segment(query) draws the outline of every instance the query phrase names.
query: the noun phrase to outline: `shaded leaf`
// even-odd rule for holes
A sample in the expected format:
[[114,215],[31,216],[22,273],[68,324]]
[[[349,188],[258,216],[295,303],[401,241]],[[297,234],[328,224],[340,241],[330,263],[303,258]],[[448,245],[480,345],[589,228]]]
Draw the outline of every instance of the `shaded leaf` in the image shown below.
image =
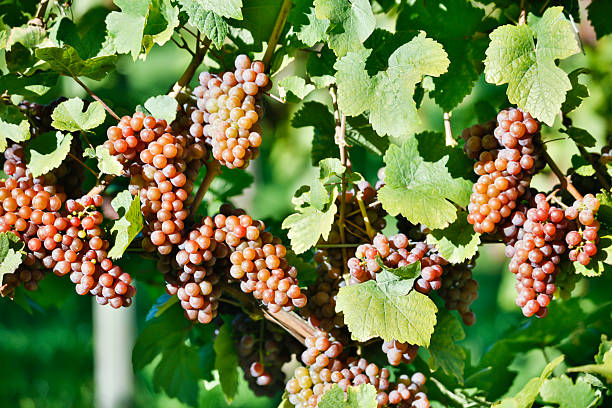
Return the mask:
[[167,121],[167,123],[172,123],[175,119],[177,114],[178,104],[175,98],[167,95],[158,95],[160,96],[150,97],[144,104],[145,108],[157,119],[163,119]]
[[232,335],[232,328],[231,324],[225,323],[220,329],[215,339],[213,348],[216,354],[215,364],[215,368],[219,373],[219,380],[224,394],[227,400],[231,401],[237,392],[238,378],[238,358],[234,345]]
[[40,48],[36,50],[36,56],[40,59],[46,61],[51,69],[61,75],[76,77],[84,76],[96,80],[101,80],[110,72],[115,69],[115,64],[118,56],[113,55],[96,57],[84,60],[80,58],[76,50],[68,45],[61,48],[54,47]]
[[104,108],[101,102],[97,101],[91,102],[84,113],[83,111],[84,103],[81,98],[72,98],[59,104],[54,110],[51,116],[53,120],[51,125],[56,129],[70,132],[93,129],[104,122],[106,115]]
[[[37,150],[33,150],[33,146],[28,146],[30,153],[30,159],[27,165],[31,172],[33,177],[37,177],[48,173],[52,170],[60,166],[67,156],[70,150],[73,137],[71,133],[62,134],[61,132],[56,132],[56,140],[55,141],[50,137],[41,137],[37,138],[37,142],[40,140],[48,141],[47,147],[53,145],[51,153],[41,153]],[[35,148],[40,149],[41,145],[38,142]],[[49,132],[48,136],[52,136]]]
[[111,233],[116,233],[115,239],[113,247],[109,250],[108,255],[111,259],[120,259],[127,248],[132,241],[139,233],[143,227],[143,215],[141,211],[140,199],[139,195],[132,196],[129,191],[125,190],[116,195],[111,202],[112,206],[119,215],[119,219],[115,220],[111,229]]
[[461,324],[458,319],[449,312],[445,310],[439,312],[437,318],[438,319],[428,349],[430,356],[428,363],[429,367],[434,371],[440,368],[447,374],[453,376],[462,384],[466,357],[466,353],[464,349],[455,343],[465,338],[465,333]]
[[480,234],[476,233],[472,225],[467,222],[467,213],[462,211],[458,215],[456,221],[444,229],[434,230],[427,236],[427,242],[431,245],[435,245],[442,256],[450,263],[460,263],[473,257],[477,251],[480,244]]

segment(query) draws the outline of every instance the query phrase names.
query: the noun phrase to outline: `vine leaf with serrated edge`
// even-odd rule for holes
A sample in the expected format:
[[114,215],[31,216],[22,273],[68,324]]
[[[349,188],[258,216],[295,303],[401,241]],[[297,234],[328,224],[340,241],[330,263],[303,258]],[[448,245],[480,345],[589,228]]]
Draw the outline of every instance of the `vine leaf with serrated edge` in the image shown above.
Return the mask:
[[83,76],[96,80],[101,80],[110,72],[115,69],[117,59],[116,55],[94,57],[86,60],[81,59],[76,50],[70,46],[65,45],[61,48],[57,47],[38,48],[35,53],[38,58],[48,63],[51,70],[57,72],[58,74],[75,78]]
[[216,48],[220,49],[229,31],[229,26],[223,17],[213,11],[205,9],[202,5],[195,1],[191,0],[179,0],[182,10],[188,15],[190,24],[197,28],[209,38]]
[[545,381],[552,373],[557,366],[563,362],[565,356],[561,355],[546,365],[539,377],[532,378],[514,397],[506,398],[501,401],[494,404],[493,407],[502,408],[527,408],[531,407],[540,391],[540,389]]
[[96,158],[98,162],[98,167],[101,173],[119,176],[122,174],[123,168],[122,164],[118,161],[116,157],[110,154],[110,152],[107,148],[102,145],[98,145],[95,150],[91,148],[86,148],[84,152],[84,156],[92,158]]
[[23,256],[22,250],[24,247],[23,241],[12,232],[4,232],[0,234],[0,287],[2,284],[4,274],[9,274],[15,272],[22,262]]
[[567,114],[571,112],[577,108],[581,105],[583,99],[587,98],[590,95],[587,87],[579,82],[579,75],[584,74],[589,74],[590,70],[583,68],[577,68],[568,75],[572,88],[566,93],[566,98],[561,107],[562,114]]
[[177,114],[178,104],[175,98],[167,95],[158,95],[160,96],[151,97],[144,103],[144,107],[157,119],[164,119],[168,124],[172,123],[175,119]]
[[543,400],[550,403],[558,404],[560,408],[589,407],[596,406],[596,402],[601,398],[601,392],[596,390],[587,382],[581,377],[577,378],[575,384],[569,376],[564,375],[560,377],[548,379],[543,383],[540,390],[540,394]]
[[0,118],[0,152],[4,152],[8,144],[7,139],[9,139],[15,142],[22,142],[27,140],[31,138],[30,131],[30,125],[28,121],[24,119],[19,124],[19,125],[11,123],[6,122]]
[[219,373],[219,380],[224,394],[227,400],[231,401],[236,394],[238,383],[238,357],[233,343],[231,323],[225,323],[220,329],[215,339],[213,347],[216,355],[215,364],[215,368]]
[[84,103],[82,99],[78,98],[72,98],[59,104],[53,111],[51,116],[53,120],[51,124],[55,129],[71,132],[78,131],[83,131],[95,128],[104,122],[106,115],[104,108],[101,102],[97,101],[91,102],[84,113],[83,111]]
[[450,63],[442,46],[422,32],[409,42],[401,46],[389,57],[387,70],[378,72],[373,78],[366,71],[366,60],[370,55],[372,50],[363,49],[357,52],[350,52],[344,57],[337,61],[334,67],[337,71],[335,76],[338,89],[338,105],[340,110],[347,115],[356,116],[367,110],[370,110],[369,121],[380,136],[389,135],[396,141],[404,140],[413,134],[420,121],[418,117],[416,104],[413,98],[415,86],[425,75],[438,76],[446,71]]
[[[455,204],[464,205],[468,203],[471,190],[472,182],[462,178],[455,178],[449,171],[449,164],[450,151],[434,161],[424,159],[419,152],[419,140],[412,136],[400,146],[391,145],[384,156],[386,166],[385,175],[385,185],[378,191],[378,197],[383,207],[390,215],[395,216],[400,213],[414,224],[420,223],[435,229],[444,228],[457,219],[457,209]],[[435,134],[425,134],[424,137],[434,138]]]
[[[56,134],[56,145],[54,150],[47,154],[42,154],[36,150],[30,149],[30,159],[27,165],[31,172],[33,177],[38,177],[49,172],[54,169],[60,166],[67,156],[70,150],[73,137],[71,133],[64,134],[58,131]],[[43,137],[36,140],[50,140],[52,139]]]
[[143,216],[141,210],[140,199],[139,195],[132,196],[128,190],[120,192],[111,202],[111,206],[119,213],[120,218],[114,222],[110,233],[117,233],[113,247],[109,250],[108,255],[111,259],[117,259],[121,258],[124,252],[132,241],[143,228]]
[[555,64],[555,60],[564,59],[579,52],[580,49],[570,22],[562,15],[563,7],[549,7],[540,18],[529,13],[528,25],[505,25],[497,28],[490,35],[491,41],[486,52],[485,69],[486,81],[497,85],[508,84],[507,93],[509,101],[528,112],[534,117],[549,125],[553,124],[555,116],[559,113],[567,93],[572,86],[567,74]]
[[453,264],[462,262],[473,257],[476,253],[480,244],[480,234],[475,232],[472,225],[467,222],[467,213],[461,211],[456,220],[446,228],[441,230],[432,230],[427,236],[427,243],[436,247],[444,259]]
[[434,371],[440,368],[447,374],[453,376],[461,383],[463,382],[466,354],[465,350],[460,346],[455,343],[465,338],[465,333],[459,320],[447,310],[442,310],[438,312],[437,321],[428,349],[430,356],[428,363],[429,367]]
[[324,393],[318,406],[320,408],[377,408],[377,402],[376,398],[377,392],[373,385],[369,384],[362,384],[358,386],[348,386],[346,394],[336,383],[333,387]]
[[340,288],[337,298],[336,311],[344,313],[344,320],[350,331],[353,339],[362,342],[375,337],[380,337],[386,341],[395,340],[423,346],[429,346],[431,336],[434,330],[437,308],[431,299],[425,295],[413,290],[413,284],[420,270],[420,261],[407,266],[407,270],[399,275],[391,272],[385,268],[376,274],[376,280],[371,280],[361,283]]

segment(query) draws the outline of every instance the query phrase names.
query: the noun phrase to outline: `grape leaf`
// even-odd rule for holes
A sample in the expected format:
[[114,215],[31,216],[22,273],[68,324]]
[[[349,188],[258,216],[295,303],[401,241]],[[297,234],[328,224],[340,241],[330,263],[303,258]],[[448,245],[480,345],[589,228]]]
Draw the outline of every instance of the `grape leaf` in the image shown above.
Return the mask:
[[373,129],[365,115],[361,115],[353,117],[348,117],[346,127],[346,139],[350,146],[360,146],[374,154],[380,156],[382,156],[389,146],[389,140],[385,137],[379,137]]
[[22,142],[30,138],[30,126],[28,121],[24,119],[19,124],[19,125],[11,123],[6,122],[0,118],[0,152],[4,152],[7,146],[7,138],[15,142]]
[[236,394],[238,382],[238,358],[234,345],[232,335],[232,325],[226,322],[220,329],[214,341],[214,350],[216,354],[215,364],[215,368],[219,373],[219,378],[222,390],[227,400],[231,401]]
[[440,368],[447,374],[453,376],[462,384],[463,380],[466,356],[465,350],[460,346],[455,343],[465,338],[465,333],[461,324],[458,319],[446,310],[438,312],[437,321],[428,349],[430,356],[428,363],[429,367],[434,371]]
[[460,263],[467,259],[472,258],[477,251],[480,244],[480,234],[474,232],[473,226],[467,222],[467,213],[461,211],[453,223],[444,229],[433,230],[427,237],[428,244],[435,245],[442,256],[450,263]]
[[585,68],[578,68],[571,72],[568,76],[572,87],[567,93],[566,98],[561,107],[561,111],[565,114],[570,113],[581,105],[583,99],[587,98],[589,95],[589,91],[587,87],[579,82],[579,74],[587,74],[591,72]]
[[576,174],[587,177],[595,175],[595,170],[590,162],[589,162],[581,156],[577,154],[572,156],[571,161],[572,168]]
[[329,20],[317,18],[312,0],[293,0],[294,6],[291,10],[287,18],[287,22],[291,25],[291,31],[305,46],[312,47],[317,43],[324,40],[326,32],[329,26]]
[[441,43],[448,55],[450,60],[448,71],[433,80],[436,88],[430,93],[439,106],[447,112],[456,107],[471,91],[473,86],[483,69],[482,62],[488,41],[485,37],[477,38],[472,37],[478,31],[486,32],[482,25],[485,10],[473,6],[470,2],[463,0],[446,1],[435,0],[424,3],[418,1],[404,7],[396,22],[396,30],[421,30],[426,32],[435,40]]
[[102,145],[97,146],[94,153],[91,148],[86,149],[85,154],[91,157],[97,158],[98,163],[98,167],[101,173],[119,176],[122,174],[123,168],[122,164],[117,160],[117,158],[110,154],[109,150]]
[[547,365],[543,370],[540,376],[531,379],[527,383],[514,397],[508,398],[494,404],[493,407],[504,408],[528,408],[532,406],[544,382],[552,373],[555,368],[564,360],[564,355],[558,357]]
[[199,368],[198,348],[194,346],[188,346],[184,344],[176,348],[169,348],[164,351],[162,358],[153,373],[153,384],[157,390],[163,389],[167,395],[191,406],[197,406],[200,379],[201,375]]
[[115,68],[115,64],[117,59],[117,55],[101,56],[84,60],[80,58],[76,50],[72,47],[66,45],[62,48],[54,47],[40,48],[36,50],[36,56],[40,59],[46,61],[49,65],[50,69],[61,75],[75,77],[84,76],[96,80],[101,80],[111,71]]
[[175,120],[177,113],[178,106],[178,102],[173,97],[166,95],[158,95],[160,96],[150,97],[144,104],[145,108],[157,119],[163,119],[167,121],[167,123],[171,123]]
[[149,310],[145,318],[145,321],[149,321],[162,315],[166,311],[174,304],[178,302],[178,297],[167,294],[169,293],[165,293],[158,297],[153,305]]
[[575,385],[570,377],[562,376],[546,380],[542,385],[540,390],[540,394],[543,400],[550,403],[558,404],[560,408],[589,407],[594,406],[602,395],[592,388],[590,384],[585,381],[581,378],[577,378]]
[[84,15],[79,18],[76,25],[68,16],[62,18],[58,24],[56,35],[56,39],[59,45],[67,44],[75,48],[78,54],[82,58],[89,58],[97,56],[102,51],[106,38],[107,33],[105,20],[109,12],[107,8],[102,6],[89,9]]
[[[351,333],[353,339],[363,342],[374,337],[380,337],[387,341],[396,340],[418,345],[428,346],[436,323],[436,306],[430,298],[412,289],[415,278],[405,279],[384,269],[378,273],[375,280],[370,280],[362,283],[341,287],[337,297],[336,312],[344,312],[344,319]],[[414,268],[420,268],[420,262],[410,265]]]
[[179,24],[179,8],[172,5],[171,0],[152,0],[143,34],[143,42],[148,53],[154,42],[161,46],[171,39],[175,29]]
[[336,58],[334,54],[328,47],[324,46],[319,53],[310,53],[306,62],[306,71],[310,80],[318,89],[322,88],[326,88],[335,83],[334,71],[333,66],[336,60]]
[[588,17],[596,33],[598,39],[608,34],[612,33],[612,25],[608,16],[612,15],[612,3],[607,0],[591,0],[591,1],[587,8]]
[[363,49],[363,43],[369,36],[375,28],[376,22],[369,0],[354,0],[350,2],[342,0],[314,0],[315,12],[317,18],[323,20],[329,20],[329,25],[327,32],[329,47],[334,51],[337,56],[342,57],[356,50]]
[[12,232],[4,232],[0,234],[0,288],[2,285],[3,275],[9,273],[13,273],[22,263],[23,254],[20,252],[24,247],[24,242]]
[[[608,350],[612,349],[612,340],[608,340],[607,335],[603,334],[601,336],[601,342],[599,346],[598,353],[594,357],[595,362],[599,364],[603,364],[604,362],[604,358]],[[12,238],[13,243],[15,240],[15,238]]]
[[122,53],[130,53],[135,61],[141,52],[144,30],[151,3],[151,0],[114,0],[115,5],[121,9],[121,12],[115,11],[111,12],[106,18],[107,30],[114,43],[117,52]]
[[541,19],[530,14],[528,19],[529,25],[505,25],[496,29],[490,34],[491,42],[486,52],[485,69],[486,80],[497,85],[508,83],[507,95],[510,102],[529,112],[536,118],[550,125],[560,110],[567,91],[571,89],[571,83],[566,73],[555,64],[555,59],[564,59],[580,51],[572,26],[564,17],[562,7],[551,7],[546,9]]
[[493,106],[490,101],[486,100],[482,100],[475,102],[473,108],[479,123],[484,123],[495,118],[497,114],[497,110]]
[[[243,0],[227,0],[223,1],[213,0],[179,0],[179,2],[189,16],[198,14],[201,15],[208,11],[212,12],[219,16],[224,17],[242,20],[243,16],[241,11]],[[191,10],[191,14],[187,11],[187,10]]]
[[222,46],[224,41],[228,34],[229,28],[226,22],[222,17],[211,11],[205,10],[196,3],[191,0],[179,0],[183,10],[186,12],[189,17],[189,24],[190,24],[197,28],[210,39],[213,45],[219,50]]
[[308,101],[303,103],[299,110],[296,111],[291,121],[291,125],[295,128],[306,127],[312,126],[314,131],[312,146],[311,157],[314,166],[321,160],[330,157],[339,157],[339,151],[334,141],[335,127],[335,121],[333,116],[328,107],[320,102],[312,101]]
[[32,66],[36,63],[36,59],[32,51],[24,46],[20,43],[17,43],[12,46],[10,51],[6,51],[5,55],[4,55],[7,68],[8,68],[9,72],[25,72]]
[[566,129],[560,129],[561,133],[566,133],[570,139],[571,139],[576,143],[583,146],[588,147],[594,147],[596,143],[595,138],[586,130],[572,126],[571,126]]
[[350,52],[335,64],[339,108],[348,115],[357,116],[366,110],[370,111],[369,121],[380,136],[389,135],[398,140],[404,140],[413,133],[419,122],[416,105],[413,96],[415,85],[426,75],[436,76],[446,72],[449,62],[446,53],[440,44],[420,33],[409,42],[396,49],[389,58],[387,71],[378,72],[375,77],[370,77],[366,69],[366,59],[371,55],[371,50],[362,50],[358,52]]
[[288,236],[291,242],[292,249],[298,254],[302,253],[316,245],[320,238],[327,240],[331,231],[337,209],[336,205],[332,203],[326,211],[321,211],[314,207],[310,206],[300,209],[298,213],[292,214],[285,219],[282,224],[282,229],[288,229]]
[[591,364],[575,367],[569,368],[566,372],[581,372],[595,374],[603,376],[608,382],[612,381],[612,348],[603,355],[603,361],[598,364]]
[[[414,224],[420,223],[435,229],[444,228],[457,219],[457,210],[454,204],[463,205],[468,203],[471,192],[471,182],[460,177],[453,177],[450,171],[453,163],[449,163],[450,152],[434,159],[422,157],[419,151],[419,143],[417,138],[413,137],[405,141],[401,147],[391,145],[385,155],[384,160],[386,164],[385,179],[385,185],[378,191],[378,197],[386,211],[393,216],[401,214]],[[429,138],[431,144],[436,143],[432,140],[443,135],[423,134]]]
[[113,247],[109,250],[108,255],[111,259],[117,259],[121,258],[125,250],[142,229],[143,225],[143,217],[140,205],[140,199],[138,195],[132,197],[129,191],[125,190],[117,194],[110,203],[120,216],[119,220],[115,220],[111,229],[111,233],[117,233]]
[[238,169],[226,169],[214,179],[209,189],[211,197],[218,201],[226,202],[228,198],[240,195],[247,188],[252,185],[254,179],[252,174],[244,170]]
[[27,48],[34,48],[43,45],[48,45],[50,42],[47,36],[48,34],[44,28],[33,24],[29,24],[24,27],[14,27],[12,28],[8,37],[6,46],[7,50],[11,49],[13,44],[20,43]]
[[[30,155],[30,159],[27,165],[31,172],[33,177],[37,177],[47,173],[60,166],[67,156],[70,150],[73,137],[71,133],[62,134],[61,132],[56,132],[56,141],[53,152],[47,153],[42,153],[29,147]],[[46,138],[42,137],[37,139],[51,142],[52,138],[48,137]],[[40,149],[41,146],[37,144],[35,148]],[[50,137],[51,133],[48,134]]]
[[84,113],[83,111],[84,103],[81,98],[72,98],[59,104],[54,110],[51,116],[53,120],[51,125],[56,129],[70,132],[93,129],[103,123],[105,119],[105,111],[101,102],[97,101],[91,102]]
[[[273,29],[282,6],[282,0],[242,0],[242,18],[240,21],[232,19],[227,22],[231,25],[240,28],[244,37],[244,44],[237,44],[241,52],[254,51],[261,51],[263,48],[263,42],[267,42]],[[218,0],[209,0],[215,2]]]
[[335,385],[324,393],[318,406],[320,408],[377,408],[376,389],[370,384],[363,384],[359,386],[349,386],[346,393],[337,385]]
[[36,98],[46,93],[51,87],[55,85],[59,76],[56,72],[42,71],[38,71],[33,74],[28,76],[27,75],[11,74],[0,76],[0,91],[10,94],[21,95],[30,98]]
[[311,84],[307,84],[304,78],[294,75],[291,76],[287,76],[280,81],[279,80],[278,85],[280,89],[280,97],[287,101],[296,103],[299,102],[307,96],[311,92],[315,89],[315,86]]

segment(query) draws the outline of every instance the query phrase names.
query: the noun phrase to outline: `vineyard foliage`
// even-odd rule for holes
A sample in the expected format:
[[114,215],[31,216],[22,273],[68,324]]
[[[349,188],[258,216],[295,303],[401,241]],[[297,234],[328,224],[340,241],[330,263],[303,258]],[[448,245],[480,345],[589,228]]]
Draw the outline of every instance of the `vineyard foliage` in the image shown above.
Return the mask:
[[[85,320],[77,295],[95,300],[93,308],[138,308],[138,333],[130,361],[146,393],[135,396],[136,405],[175,403],[183,406],[316,407],[372,408],[377,407],[604,407],[612,405],[612,305],[609,294],[612,283],[612,159],[610,3],[606,0],[499,1],[495,0],[118,0],[112,2],[0,0],[0,151],[4,156],[0,186],[0,284],[3,342],[1,359],[16,370],[13,388],[0,387],[0,401],[91,406],[91,384],[79,395],[64,396],[64,375],[48,374],[56,362],[11,357],[23,323],[52,315]],[[28,364],[42,365],[48,393],[27,386]],[[92,345],[71,337],[65,352],[72,357]],[[45,343],[47,332],[36,332],[37,342]],[[29,348],[30,359],[45,351]]]

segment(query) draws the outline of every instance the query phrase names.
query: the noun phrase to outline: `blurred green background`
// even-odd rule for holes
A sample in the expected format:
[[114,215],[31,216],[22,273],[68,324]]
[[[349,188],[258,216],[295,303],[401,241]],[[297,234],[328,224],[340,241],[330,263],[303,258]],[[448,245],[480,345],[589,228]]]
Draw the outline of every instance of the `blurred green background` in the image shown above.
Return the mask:
[[[64,299],[60,307],[33,308],[29,312],[7,299],[0,300],[0,407],[87,407],[93,405],[94,391],[93,329],[91,299],[74,295]],[[254,217],[278,223],[291,212],[291,195],[301,185],[307,183],[312,172],[310,157],[312,128],[292,129],[289,122],[298,105],[281,103],[265,98],[264,141],[259,159],[251,164],[249,170],[254,176],[254,184],[237,201]],[[462,343],[469,349],[474,362],[508,329],[526,321],[514,303],[513,277],[507,271],[502,245],[485,245],[482,250],[474,275],[480,285],[479,297],[472,306],[478,318],[475,326],[465,328],[467,337]],[[155,46],[145,61],[133,62],[129,56],[121,56],[117,69],[101,82],[87,81],[87,85],[121,115],[130,112],[149,97],[166,93],[183,71],[189,60],[189,54],[170,43],[162,48]],[[588,28],[583,28],[585,54],[572,57],[562,65],[567,72],[584,65],[593,71],[590,76],[581,76],[592,94],[572,116],[576,126],[589,130],[598,139],[598,146],[592,151],[598,151],[605,142],[610,127],[612,43],[609,35],[594,46],[590,45]],[[496,107],[505,106],[505,88],[486,84],[481,76],[470,96],[452,114],[453,133],[459,136],[462,129],[477,122],[474,110],[474,102],[486,100]],[[153,389],[150,370],[136,374],[134,393],[137,406],[146,407],[182,406]],[[163,285],[150,287],[140,283],[135,304],[137,326],[142,327],[147,312],[155,300],[163,291]],[[443,131],[443,112],[426,96],[421,109],[422,129]],[[372,182],[376,180],[376,173],[383,159],[356,153],[351,156],[354,167]],[[609,299],[609,294],[602,290],[610,285],[598,285],[605,277],[577,287],[574,295],[585,296],[594,304]],[[559,139],[548,144],[551,154],[564,170],[570,166],[569,159],[576,152],[573,144]],[[62,78],[58,87],[37,102],[46,103],[61,95],[68,97],[88,97],[71,79]],[[543,367],[544,356],[532,354],[521,358],[521,374],[514,383],[518,385]],[[545,171],[534,180],[534,187],[547,190],[557,182]],[[63,283],[50,276],[41,289],[52,295]],[[224,406],[219,393],[208,395],[207,406]],[[252,407],[259,404],[248,397],[235,400],[234,406]],[[81,14],[98,2],[76,2],[75,13]],[[544,131],[544,140],[558,139],[562,135],[554,128]],[[140,276],[157,276],[151,265],[140,265]],[[308,97],[326,100],[327,94],[315,94]]]

